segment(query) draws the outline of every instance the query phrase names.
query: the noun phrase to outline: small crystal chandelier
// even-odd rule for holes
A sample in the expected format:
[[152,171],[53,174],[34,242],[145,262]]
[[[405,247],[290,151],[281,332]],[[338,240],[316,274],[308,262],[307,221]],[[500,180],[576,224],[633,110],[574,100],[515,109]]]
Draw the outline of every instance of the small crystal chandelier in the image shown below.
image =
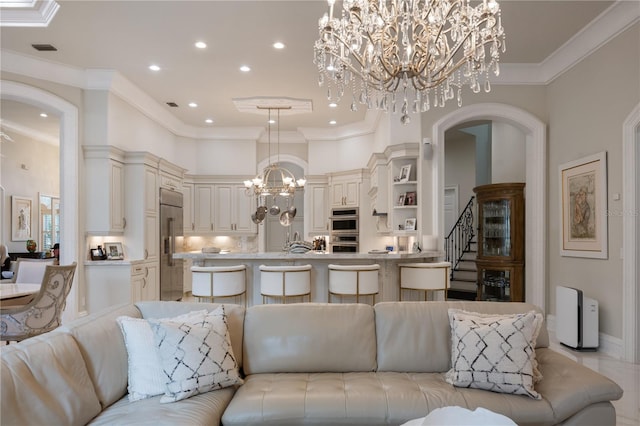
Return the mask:
[[[258,106],[259,109],[268,109],[268,135],[269,157],[271,159],[271,125],[273,122],[271,115],[271,110],[277,110],[277,161],[264,168],[263,172],[251,180],[244,181],[247,196],[256,196],[256,201],[257,208],[255,212],[251,214],[252,221],[257,224],[262,222],[266,216],[267,211],[273,215],[280,215],[280,223],[284,226],[288,226],[295,215],[295,208],[293,204],[296,188],[303,188],[306,182],[304,178],[296,179],[293,173],[279,165],[280,133],[280,109],[290,109],[290,107],[262,107]],[[275,201],[277,197],[283,197],[287,199],[287,209],[281,212]],[[270,196],[273,205],[267,209],[267,203]]]
[[490,92],[489,71],[499,76],[499,54],[505,51],[505,36],[501,21],[500,5],[494,0],[482,0],[474,8],[469,0],[343,0],[341,13],[334,16],[334,0],[328,0],[329,10],[319,21],[320,38],[315,43],[315,62],[320,74],[319,85],[327,84],[329,101],[339,102],[346,92],[351,94],[351,111],[357,111],[357,103],[381,110],[396,112],[396,104],[401,103],[401,123],[406,124],[410,122],[409,111],[416,113],[428,111],[432,107],[443,107],[447,101],[457,97],[458,106],[462,105],[462,87],[467,84],[475,94],[481,91],[481,81],[486,92]]

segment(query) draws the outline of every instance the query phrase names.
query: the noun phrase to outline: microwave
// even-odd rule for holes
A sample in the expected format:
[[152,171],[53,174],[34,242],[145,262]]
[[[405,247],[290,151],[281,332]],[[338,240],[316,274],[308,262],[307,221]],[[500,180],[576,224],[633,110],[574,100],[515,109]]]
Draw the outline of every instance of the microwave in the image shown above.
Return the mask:
[[334,208],[331,213],[330,220],[330,233],[358,233],[359,227],[358,208]]

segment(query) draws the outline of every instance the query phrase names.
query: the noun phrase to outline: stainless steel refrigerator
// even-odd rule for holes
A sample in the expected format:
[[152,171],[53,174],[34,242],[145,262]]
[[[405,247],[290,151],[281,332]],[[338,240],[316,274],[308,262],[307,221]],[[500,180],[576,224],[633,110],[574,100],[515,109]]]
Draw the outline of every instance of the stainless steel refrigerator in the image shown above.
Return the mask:
[[160,295],[160,300],[180,300],[183,295],[183,263],[182,259],[174,259],[173,255],[176,251],[177,244],[176,239],[183,236],[183,198],[182,193],[161,188],[160,193]]

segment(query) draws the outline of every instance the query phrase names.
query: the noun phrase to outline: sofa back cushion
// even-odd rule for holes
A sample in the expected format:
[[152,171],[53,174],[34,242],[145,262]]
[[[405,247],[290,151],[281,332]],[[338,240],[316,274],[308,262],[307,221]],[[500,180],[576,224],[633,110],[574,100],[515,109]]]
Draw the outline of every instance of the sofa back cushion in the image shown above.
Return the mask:
[[70,334],[54,331],[36,337],[30,338],[18,344],[3,347],[1,352],[0,387],[2,394],[0,405],[0,424],[5,425],[84,425],[101,412],[101,406],[79,348]]
[[[219,307],[220,303],[173,302],[168,301],[158,302],[146,301],[148,302],[138,302],[136,305],[142,314],[142,318],[149,319],[169,318],[195,311],[204,310],[210,312]],[[242,368],[242,347],[245,310],[243,306],[235,304],[224,304],[224,308],[227,319],[228,327],[234,356],[238,365],[238,368]]]
[[71,334],[75,339],[81,352],[102,407],[108,407],[127,393],[128,373],[128,361],[125,343],[116,318],[120,316],[141,317],[139,310],[133,304],[122,304],[78,319],[64,325],[61,329]]
[[373,371],[376,367],[376,342],[373,307],[362,304],[326,304],[302,303],[287,305],[259,305],[248,308],[245,318],[244,369],[246,374],[268,373],[329,372],[352,372]]
[[[375,306],[375,318],[376,326],[378,371],[427,372],[447,372],[451,367],[451,333],[448,314],[449,307],[473,312],[501,314],[524,313],[532,310],[542,313],[540,309],[529,303],[479,302],[382,302]],[[549,341],[545,323],[543,324],[537,339],[537,347],[548,347]]]

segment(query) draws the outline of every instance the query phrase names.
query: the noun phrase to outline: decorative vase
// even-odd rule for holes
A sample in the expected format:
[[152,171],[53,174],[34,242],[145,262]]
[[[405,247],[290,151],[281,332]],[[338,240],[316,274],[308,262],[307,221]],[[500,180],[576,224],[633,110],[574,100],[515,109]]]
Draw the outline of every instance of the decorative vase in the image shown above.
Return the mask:
[[35,240],[27,240],[26,245],[26,249],[31,253],[35,252],[37,247]]

